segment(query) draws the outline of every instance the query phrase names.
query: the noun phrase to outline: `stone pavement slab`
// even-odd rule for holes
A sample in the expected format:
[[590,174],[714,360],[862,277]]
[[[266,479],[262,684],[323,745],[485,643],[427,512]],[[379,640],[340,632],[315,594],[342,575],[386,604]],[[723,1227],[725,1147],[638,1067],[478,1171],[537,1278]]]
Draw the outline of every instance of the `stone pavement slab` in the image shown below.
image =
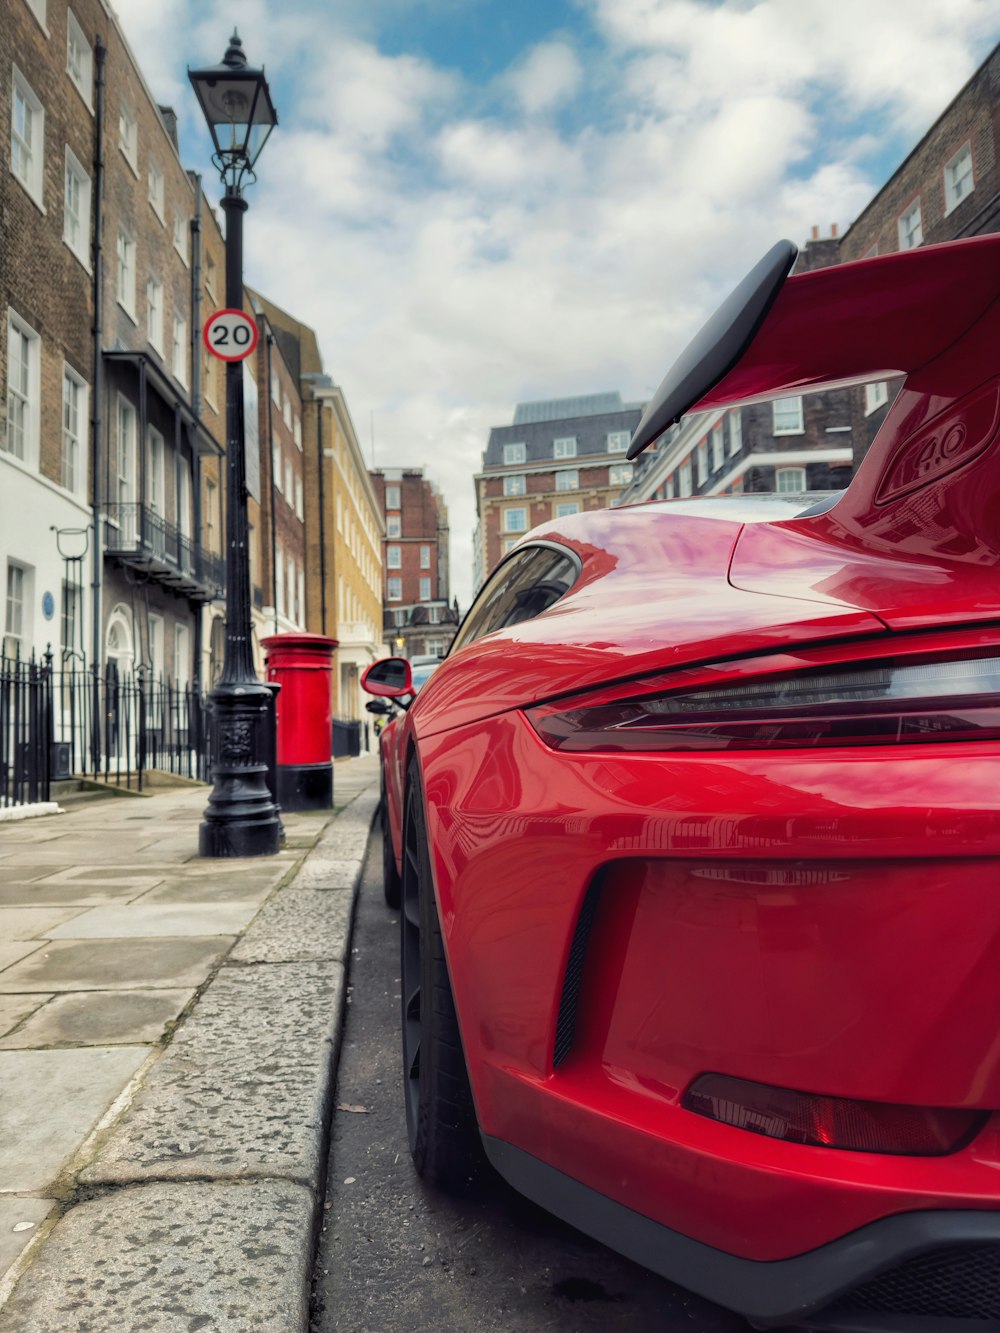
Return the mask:
[[125,948],[120,941],[54,941],[43,946],[29,957],[0,972],[0,993],[86,990],[172,988],[194,987],[204,982],[213,966],[232,945],[233,939],[224,935],[205,938],[131,939]]
[[0,1123],[4,1131],[0,1138],[0,1177],[4,1192],[48,1191],[106,1109],[149,1055],[146,1047],[111,1047],[98,1049],[0,1052]]
[[[33,1213],[7,1235],[0,1212],[0,1333],[94,1333],[221,1329],[306,1333],[308,1285],[344,1002],[344,971],[355,891],[377,798],[378,759],[338,763],[334,812],[287,816],[290,846],[276,857],[217,861],[197,857],[197,831],[208,793],[202,788],[158,793],[147,801],[105,800],[47,821],[44,836],[8,841],[0,828],[0,937],[9,948],[32,950],[0,968],[0,1205],[23,1186]],[[40,1242],[22,1251],[25,1235]]]
[[[193,989],[177,990],[147,990],[71,992],[43,998],[49,1000],[32,1014],[29,1009],[16,1031],[0,1039],[0,1049],[25,1049],[72,1045],[97,1046],[120,1044],[154,1043],[162,1037],[168,1023],[175,1021],[196,993]],[[0,997],[18,999],[24,997]]]
[[55,927],[46,933],[49,939],[98,939],[236,935],[246,927],[257,909],[254,904],[201,904],[179,905],[141,903],[124,906],[108,906],[92,908],[65,924]]
[[9,1032],[51,998],[51,994],[41,993],[26,994],[0,995],[0,1036]]
[[44,942],[36,940],[20,940],[22,941],[0,942],[0,989],[2,989],[3,973],[13,965],[41,947]]
[[284,1182],[264,1181],[241,1185],[196,1184],[178,1185],[151,1184],[78,1205],[59,1221],[30,1270],[30,1281],[22,1280],[0,1315],[0,1333],[221,1333],[286,1333],[307,1328],[309,1291],[305,1279],[311,1263],[312,1236],[302,1223],[313,1205],[309,1189]]
[[52,1199],[11,1196],[0,1196],[0,1281],[28,1243],[34,1239],[39,1225],[55,1205]]
[[0,907],[0,940],[9,941],[28,940],[45,935],[47,930],[52,929],[69,920],[77,913],[71,909],[22,907],[10,908]]
[[341,1009],[343,968],[332,961],[223,968],[146,1078],[141,1090],[81,1178],[91,1184],[114,1184],[159,1179],[237,1179],[253,1176],[281,1177],[309,1184],[318,1179],[330,1063]]

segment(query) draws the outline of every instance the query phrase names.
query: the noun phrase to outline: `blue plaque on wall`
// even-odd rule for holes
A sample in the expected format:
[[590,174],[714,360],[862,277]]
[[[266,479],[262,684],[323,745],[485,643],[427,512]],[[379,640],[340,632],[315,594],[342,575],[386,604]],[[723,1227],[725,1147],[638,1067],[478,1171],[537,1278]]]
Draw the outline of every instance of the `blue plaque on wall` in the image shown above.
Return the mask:
[[43,594],[42,601],[42,609],[43,615],[46,620],[52,620],[55,613],[55,599],[51,592],[47,591]]

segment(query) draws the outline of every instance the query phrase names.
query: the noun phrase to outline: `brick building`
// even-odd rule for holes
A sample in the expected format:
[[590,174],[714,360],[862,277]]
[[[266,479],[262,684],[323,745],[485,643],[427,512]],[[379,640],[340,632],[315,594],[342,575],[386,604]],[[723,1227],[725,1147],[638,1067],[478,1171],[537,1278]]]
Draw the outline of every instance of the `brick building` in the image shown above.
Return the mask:
[[192,399],[198,302],[192,248],[203,203],[198,183],[179,162],[173,114],[155,104],[109,7],[100,0],[17,0],[4,8],[0,37],[9,76],[0,82],[13,168],[0,182],[5,260],[1,281],[7,316],[0,366],[6,386],[7,422],[2,441],[6,634],[21,648],[44,646],[190,680],[198,674],[202,607],[220,592],[221,562],[198,541],[201,463],[220,452],[219,436],[199,418]]
[[378,469],[369,473],[385,520],[385,539],[383,548],[384,586],[384,637],[394,653],[411,658],[422,655],[443,656],[450,645],[458,623],[457,607],[450,605],[449,578],[449,528],[447,508],[439,489],[425,476],[422,468],[410,469]]
[[623,404],[617,391],[573,398],[517,404],[512,424],[492,428],[479,472],[475,477],[477,516],[475,585],[478,589],[491,569],[524,533],[538,524],[587,509],[607,508],[631,481],[633,469],[623,456],[643,410],[639,404]]
[[[382,515],[364,461],[342,387],[325,374],[315,332],[257,292],[253,298],[270,329],[287,374],[281,385],[283,419],[285,389],[289,394],[292,425],[292,453],[285,433],[279,441],[283,471],[291,458],[293,483],[301,470],[303,489],[304,614],[307,630],[337,638],[332,698],[335,713],[343,720],[364,720],[364,700],[359,678],[365,667],[382,655]],[[294,386],[299,395],[301,451],[296,443]],[[285,494],[274,501],[280,529],[282,504],[298,513]],[[294,561],[296,547],[286,548]]]

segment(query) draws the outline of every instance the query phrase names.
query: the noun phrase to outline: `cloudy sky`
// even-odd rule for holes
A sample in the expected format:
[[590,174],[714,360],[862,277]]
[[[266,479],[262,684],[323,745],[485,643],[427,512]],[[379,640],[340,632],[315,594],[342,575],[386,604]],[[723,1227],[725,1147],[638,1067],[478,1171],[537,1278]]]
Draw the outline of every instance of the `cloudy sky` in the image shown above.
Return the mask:
[[1000,34],[994,0],[599,0],[244,0],[113,0],[154,96],[178,110],[184,162],[204,172],[210,198],[215,188],[208,141],[186,79],[186,66],[218,62],[236,23],[249,59],[266,67],[281,121],[260,161],[245,230],[246,280],[317,329],[327,371],[344,387],[364,454],[379,467],[423,465],[444,493],[451,517],[453,585],[464,611],[471,591],[473,484],[490,426],[509,423],[516,402],[618,388],[627,400],[643,400],[721,297],[778,237],[804,242],[812,225],[846,227],[982,61]]

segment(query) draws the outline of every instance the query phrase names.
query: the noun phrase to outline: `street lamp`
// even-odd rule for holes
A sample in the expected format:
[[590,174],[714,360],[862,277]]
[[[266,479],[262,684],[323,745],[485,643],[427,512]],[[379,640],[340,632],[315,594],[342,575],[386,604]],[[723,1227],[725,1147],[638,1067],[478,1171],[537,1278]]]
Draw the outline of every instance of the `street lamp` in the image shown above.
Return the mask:
[[[268,733],[273,724],[272,695],[257,677],[253,661],[242,367],[242,361],[229,361],[226,370],[227,443],[226,600],[226,636],[222,673],[211,693],[213,789],[200,829],[199,852],[206,857],[274,855],[279,850],[281,825],[267,782]],[[263,69],[250,69],[235,30],[221,65],[187,72],[212,134],[215,150],[213,158],[226,190],[221,202],[226,220],[226,307],[243,311],[242,224],[247,205],[241,187],[246,179],[255,180],[253,167],[277,119]]]

